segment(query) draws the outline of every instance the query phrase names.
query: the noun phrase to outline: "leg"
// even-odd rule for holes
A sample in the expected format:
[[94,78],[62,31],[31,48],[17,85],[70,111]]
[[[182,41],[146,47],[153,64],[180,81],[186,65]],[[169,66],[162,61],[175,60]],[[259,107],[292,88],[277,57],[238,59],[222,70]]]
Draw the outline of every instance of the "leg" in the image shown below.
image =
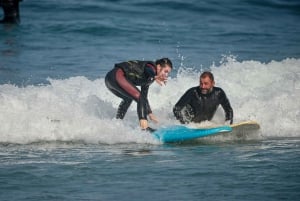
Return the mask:
[[132,99],[123,99],[119,105],[117,112],[116,118],[119,119],[123,119],[128,109],[132,102]]
[[142,119],[147,121],[147,111],[148,113],[147,106],[147,99],[142,95],[140,90],[134,85],[129,81],[128,81],[124,75],[124,72],[120,69],[119,68],[116,72],[116,80],[119,86],[123,89],[124,93],[122,93],[128,97],[129,97],[137,102],[137,113],[140,121]]
[[105,83],[108,89],[119,98],[123,99],[119,105],[117,112],[116,118],[118,119],[122,119],[124,118],[126,113],[132,102],[133,98],[127,91],[129,89],[123,89],[118,82],[120,82],[121,81],[117,80],[121,78],[117,76],[117,72],[121,69],[114,69],[108,73],[105,78]]

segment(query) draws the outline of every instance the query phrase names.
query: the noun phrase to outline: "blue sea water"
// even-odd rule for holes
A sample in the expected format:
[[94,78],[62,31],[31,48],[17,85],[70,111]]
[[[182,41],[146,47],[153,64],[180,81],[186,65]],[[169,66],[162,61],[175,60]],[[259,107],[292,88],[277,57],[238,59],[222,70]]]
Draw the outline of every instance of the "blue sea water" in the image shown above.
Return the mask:
[[[300,109],[300,2],[296,0],[229,0],[225,1],[205,0],[201,1],[191,0],[141,0],[87,1],[71,0],[59,1],[49,0],[39,1],[21,1],[20,7],[21,25],[0,25],[0,200],[195,200],[298,200],[300,196]],[[234,110],[234,121],[255,120],[262,126],[255,134],[244,140],[220,137],[179,144],[162,144],[146,133],[139,131],[134,103],[123,121],[113,119],[120,99],[111,94],[104,85],[104,76],[115,63],[131,59],[154,60],[163,57],[170,57],[175,67],[166,86],[160,87],[154,83],[149,92],[150,105],[161,123],[150,125],[155,128],[177,123],[172,114],[172,107],[187,89],[197,85],[200,72],[206,69],[214,73],[217,85],[225,90]],[[223,122],[223,114],[220,108],[212,122]]]

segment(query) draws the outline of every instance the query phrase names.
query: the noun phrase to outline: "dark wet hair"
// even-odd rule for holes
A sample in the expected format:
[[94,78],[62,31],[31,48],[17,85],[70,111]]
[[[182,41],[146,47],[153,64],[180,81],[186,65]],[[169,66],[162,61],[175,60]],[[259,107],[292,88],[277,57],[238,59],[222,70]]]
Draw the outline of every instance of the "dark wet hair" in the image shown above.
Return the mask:
[[202,78],[209,77],[211,81],[214,81],[214,77],[212,73],[208,71],[204,71],[200,76],[200,80]]
[[155,64],[156,63],[157,66],[158,64],[161,65],[163,67],[165,67],[167,65],[171,67],[169,68],[173,68],[171,60],[167,58],[163,58],[156,60]]

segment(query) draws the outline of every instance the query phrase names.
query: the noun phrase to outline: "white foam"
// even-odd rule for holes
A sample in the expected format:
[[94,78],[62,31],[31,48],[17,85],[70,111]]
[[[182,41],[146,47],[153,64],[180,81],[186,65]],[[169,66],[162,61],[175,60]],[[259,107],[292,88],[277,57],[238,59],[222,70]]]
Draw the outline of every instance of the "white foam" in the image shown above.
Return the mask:
[[[0,85],[0,143],[29,143],[37,141],[54,141],[58,140],[69,141],[82,141],[90,143],[108,143],[108,144],[133,142],[138,143],[157,143],[154,139],[139,130],[135,103],[133,103],[123,121],[113,119],[120,100],[106,89],[103,77],[92,81],[84,77],[72,77],[64,80],[55,80],[49,79],[50,85],[18,87],[10,84]],[[300,59],[286,59],[282,61],[273,61],[269,63],[263,63],[256,61],[247,61],[239,62],[229,56],[227,60],[218,65],[212,65],[211,69],[215,76],[217,86],[221,87],[225,90],[234,110],[235,122],[246,120],[257,120],[261,125],[261,135],[268,137],[300,137],[300,128],[298,120],[300,116],[299,104],[300,96]],[[176,76],[169,80],[166,86],[160,87],[154,83],[150,88],[149,99],[154,112],[162,124],[172,124],[176,123],[172,113],[172,108],[184,92],[189,88],[198,85],[200,72],[182,67]],[[223,122],[223,111],[219,109],[213,121]]]

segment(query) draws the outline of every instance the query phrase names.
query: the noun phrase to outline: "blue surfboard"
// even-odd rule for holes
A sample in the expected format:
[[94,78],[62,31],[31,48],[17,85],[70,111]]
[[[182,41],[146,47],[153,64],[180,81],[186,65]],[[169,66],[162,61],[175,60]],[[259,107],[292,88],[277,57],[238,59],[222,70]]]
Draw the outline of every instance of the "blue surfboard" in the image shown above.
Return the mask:
[[229,126],[222,126],[210,128],[193,128],[182,125],[172,125],[174,126],[170,126],[159,129],[153,133],[152,133],[154,137],[164,143],[170,143],[181,142],[195,139],[212,135],[218,134],[224,132],[231,132],[232,128]]

